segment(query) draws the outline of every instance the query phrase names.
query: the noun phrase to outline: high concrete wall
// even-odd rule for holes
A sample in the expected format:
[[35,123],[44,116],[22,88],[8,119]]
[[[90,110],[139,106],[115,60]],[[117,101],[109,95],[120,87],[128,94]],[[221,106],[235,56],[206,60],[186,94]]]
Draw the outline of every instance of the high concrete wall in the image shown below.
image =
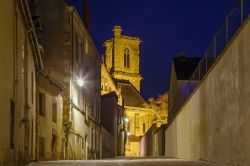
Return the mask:
[[140,148],[140,155],[141,157],[148,156],[164,156],[165,152],[164,153],[165,145],[165,135],[164,133],[165,129],[165,125],[163,125],[159,127],[156,126],[156,124],[153,124],[151,127],[145,134],[141,139]]
[[175,120],[170,125],[166,131],[166,155],[179,158],[192,159],[201,159],[216,162],[221,164],[244,165],[250,165],[250,128],[249,130],[250,122],[250,51],[250,24],[249,18],[234,37],[219,59],[194,93],[184,105]]

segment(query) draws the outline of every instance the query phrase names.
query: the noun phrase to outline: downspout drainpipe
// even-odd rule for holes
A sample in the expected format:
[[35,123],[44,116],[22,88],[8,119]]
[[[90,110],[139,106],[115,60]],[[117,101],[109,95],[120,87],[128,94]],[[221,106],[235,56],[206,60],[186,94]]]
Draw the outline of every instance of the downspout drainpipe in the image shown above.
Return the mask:
[[[17,19],[18,13],[17,4],[15,0],[14,3],[14,8],[15,12],[14,19],[15,20],[14,23],[15,28],[14,31],[14,62],[13,60],[14,67],[14,71],[13,90],[13,98],[16,104],[18,99],[17,100],[18,85],[17,87],[18,79],[18,75],[17,77],[18,69],[18,61],[17,63],[18,57],[17,59],[18,55],[17,47],[18,43],[18,36],[17,32],[18,30],[17,23]],[[18,113],[16,107],[15,110],[15,143],[15,161],[16,165],[18,160],[19,160],[18,151],[18,146],[19,134],[17,134],[18,132],[18,124],[19,120],[17,114]]]
[[[24,149],[25,157],[25,164],[27,164],[29,159],[29,142],[30,144],[29,135],[29,131],[30,127],[29,125],[30,121],[29,116],[29,111],[31,107],[30,107],[28,99],[28,77],[29,79],[28,72],[29,60],[28,53],[28,44],[27,40],[28,36],[31,31],[30,29],[26,31],[25,36],[24,53],[25,54],[24,57],[24,98],[25,102],[24,111],[24,127],[25,125],[24,132],[24,145],[25,151]],[[28,135],[25,134],[28,133]]]
[[[36,103],[38,103],[38,82],[39,84],[38,78],[40,71],[43,70],[43,66],[42,57],[40,51],[39,46],[34,27],[31,16],[31,11],[30,13],[29,6],[27,0],[18,0],[21,5],[22,5],[22,9],[23,9],[25,13],[22,13],[26,20],[27,25],[28,29],[26,32],[26,35],[29,36],[30,41],[33,48],[34,57],[36,65],[35,64],[36,76]],[[35,124],[36,122],[35,135],[35,141],[36,145],[35,146],[35,150],[33,158],[36,160],[37,160],[37,156],[38,152],[37,148],[38,140],[37,133],[38,135],[38,128],[37,124],[38,120],[38,113],[37,111],[38,109],[36,109]],[[37,104],[36,107],[37,108]],[[32,142],[33,144],[33,141]],[[32,151],[33,153],[33,150]]]
[[69,96],[66,97],[69,97],[69,100],[67,104],[69,104],[69,121],[65,126],[65,131],[66,129],[65,136],[66,140],[65,145],[65,155],[66,159],[69,159],[69,143],[70,131],[72,128],[72,112],[73,114],[72,108],[73,110],[72,103],[72,91],[73,75],[73,41],[73,11],[71,6],[70,9],[70,14],[71,20],[70,24],[71,28],[71,37],[70,41],[71,47],[71,52],[68,57],[70,61],[70,65],[69,70],[70,76]]

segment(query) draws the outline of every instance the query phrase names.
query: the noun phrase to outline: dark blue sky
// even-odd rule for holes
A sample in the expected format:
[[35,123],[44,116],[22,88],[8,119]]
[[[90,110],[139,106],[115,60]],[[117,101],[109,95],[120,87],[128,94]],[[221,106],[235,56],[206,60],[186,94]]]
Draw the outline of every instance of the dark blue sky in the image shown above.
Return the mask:
[[[89,0],[91,16],[91,35],[101,55],[104,54],[103,42],[108,39],[112,38],[112,30],[115,25],[119,25],[122,27],[124,35],[139,37],[142,41],[140,51],[140,68],[141,74],[144,78],[141,83],[141,94],[146,99],[152,96],[155,97],[165,92],[169,89],[169,85],[171,58],[175,56],[180,52],[186,52],[188,56],[202,56],[212,39],[214,34],[221,25],[235,0],[151,0]],[[77,9],[82,17],[82,0],[70,0]]]

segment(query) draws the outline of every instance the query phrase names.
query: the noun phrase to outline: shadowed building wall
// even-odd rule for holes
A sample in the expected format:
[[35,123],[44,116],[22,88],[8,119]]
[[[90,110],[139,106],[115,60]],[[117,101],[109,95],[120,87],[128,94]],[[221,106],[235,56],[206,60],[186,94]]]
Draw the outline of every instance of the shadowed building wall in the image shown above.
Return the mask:
[[0,35],[0,79],[1,77],[0,86],[0,111],[1,109],[0,122],[2,128],[0,131],[0,165],[13,166],[18,165],[22,166],[27,164],[32,160],[36,160],[36,119],[37,115],[36,110],[36,94],[37,74],[40,69],[42,69],[42,63],[38,47],[36,35],[32,25],[32,21],[28,6],[27,5],[27,1],[23,0],[17,0],[13,1],[0,1],[0,18],[1,22]]
[[[101,61],[100,56],[89,34],[75,8],[69,5],[63,0],[48,1],[38,0],[34,0],[34,6],[33,17],[35,22],[40,22],[41,28],[37,23],[37,32],[39,36],[40,47],[43,51],[43,56],[45,67],[45,71],[47,74],[65,87],[63,94],[63,122],[65,129],[65,159],[95,159],[100,157],[100,77]],[[81,79],[82,85],[78,84]]]

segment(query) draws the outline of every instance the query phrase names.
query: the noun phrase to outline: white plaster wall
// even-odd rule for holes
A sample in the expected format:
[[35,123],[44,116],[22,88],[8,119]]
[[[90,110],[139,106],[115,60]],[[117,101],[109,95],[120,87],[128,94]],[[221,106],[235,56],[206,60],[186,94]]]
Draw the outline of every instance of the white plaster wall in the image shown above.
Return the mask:
[[203,81],[196,91],[184,105],[181,109],[178,116],[166,131],[166,155],[187,159],[201,159],[216,162],[224,165],[228,164],[239,165],[250,165],[250,128],[249,130],[250,122],[249,120],[250,116],[250,23],[248,19],[242,27],[238,34],[234,38],[214,67]]

